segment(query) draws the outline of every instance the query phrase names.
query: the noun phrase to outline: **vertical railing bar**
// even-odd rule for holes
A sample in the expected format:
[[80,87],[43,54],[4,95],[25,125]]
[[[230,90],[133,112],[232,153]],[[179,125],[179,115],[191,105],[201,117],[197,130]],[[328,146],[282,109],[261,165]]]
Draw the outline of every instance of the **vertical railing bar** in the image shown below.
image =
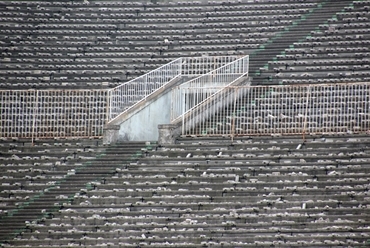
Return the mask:
[[231,139],[232,143],[234,141],[235,131],[235,122],[236,108],[237,100],[238,88],[236,87],[229,90],[232,91],[233,91],[234,95],[233,111],[232,118],[232,130]]
[[252,91],[253,91],[249,84],[243,88],[244,93],[243,94],[243,106],[244,108],[243,113],[243,117],[245,122],[245,126],[246,130],[245,133],[249,135],[251,134],[252,127],[253,127],[252,123],[253,123],[251,111],[252,105]]
[[360,86],[354,88],[356,88],[356,93],[352,94],[354,95],[352,103],[353,109],[353,111],[355,115],[355,120],[352,131],[355,131],[356,127],[359,123],[360,116],[359,113],[356,113],[355,110],[359,109],[359,104],[358,102],[360,98],[361,100],[361,90]]
[[346,114],[348,116],[347,120],[348,124],[347,124],[349,129],[348,131],[352,130],[352,120],[353,116],[351,112],[351,106],[349,104],[349,100],[347,99],[353,99],[351,98],[353,97],[349,98],[348,93],[350,93],[352,97],[352,86],[350,85],[347,86],[349,87],[346,91],[346,93],[343,99],[344,99],[343,103],[342,104],[342,109],[345,106],[347,106],[345,115]]
[[6,93],[6,91],[2,91],[0,92],[1,100],[0,98],[2,104],[0,114],[1,114],[0,119],[0,123],[4,123],[4,126],[0,127],[0,137],[4,137],[5,135],[5,131],[7,127],[6,120],[4,120],[4,117],[7,115],[5,114],[8,107],[6,103],[5,102],[4,96]]
[[324,118],[326,114],[327,113],[324,113],[325,108],[325,104],[326,104],[325,100],[327,96],[327,94],[325,94],[325,90],[324,86],[320,85],[320,100],[319,98],[320,109],[319,116],[321,116],[321,133],[324,133],[327,128],[327,122]]
[[33,147],[34,145],[34,139],[36,120],[36,114],[38,111],[37,112],[38,106],[37,108],[38,102],[38,92],[40,91],[36,90],[35,102],[34,102],[33,119],[32,129],[32,133],[31,137],[32,135],[31,143]]
[[343,95],[341,106],[341,109],[345,109],[345,113],[343,113],[346,117],[347,115],[347,123],[348,131],[351,130],[351,113],[349,106],[347,107],[346,107],[348,103],[348,93],[351,91],[350,88],[352,86],[348,85],[347,85]]
[[[355,105],[354,103],[355,110],[359,111],[358,110],[360,106],[359,107],[359,102],[361,98],[361,90],[360,85],[358,88],[357,86],[357,91],[360,92],[356,94],[355,99]],[[353,128],[353,131],[355,131],[357,126],[359,125],[360,121],[360,116],[358,112],[357,111],[356,116],[356,122]]]
[[[302,132],[303,143],[306,139],[305,138],[306,127],[307,123],[307,114],[309,101],[310,95],[310,86],[307,86],[307,90],[306,103],[305,113],[304,120],[304,126]],[[303,90],[303,87],[302,88]]]
[[105,124],[108,124],[109,119],[111,118],[112,112],[112,107],[113,109],[112,102],[112,91],[108,90],[107,89],[106,96],[106,117]]
[[366,123],[367,117],[367,115],[368,109],[366,105],[367,101],[365,100],[366,98],[366,94],[365,85],[361,85],[360,87],[361,87],[362,96],[361,99],[363,110],[362,120],[361,123],[359,131],[364,131],[365,129],[364,123]]
[[368,98],[369,90],[368,85],[364,85],[365,90],[364,91],[365,96],[363,100],[364,100],[365,104],[365,108],[366,112],[364,113],[365,115],[365,124],[362,130],[362,131],[366,131],[368,130],[369,122],[369,102],[367,98]]
[[[182,104],[183,109],[182,110],[183,114],[185,111],[185,103],[186,105],[185,98],[186,96],[184,91],[186,90],[182,88],[180,88],[180,91],[181,99],[183,99]],[[184,129],[185,127],[184,128],[185,119],[184,121],[185,115],[182,115],[182,130],[181,132],[184,136]]]
[[[273,116],[277,117],[273,119],[275,120],[280,117],[277,116],[279,111],[278,112],[277,105],[275,90],[275,87],[269,87],[268,89],[269,99],[271,99],[269,106],[272,106],[274,110],[273,115]],[[275,125],[274,120],[270,125],[269,130],[270,128],[270,132],[277,133],[279,133],[279,131],[274,128]],[[283,114],[282,112],[281,114]]]
[[326,100],[328,101],[326,106],[328,106],[327,109],[328,114],[330,121],[328,122],[329,124],[329,132],[330,134],[332,129],[333,131],[333,117],[331,113],[331,105],[328,104],[332,102],[333,102],[333,88],[330,84],[329,89],[329,98]]
[[357,98],[358,103],[357,103],[359,111],[362,111],[362,114],[358,113],[358,124],[356,126],[357,131],[358,129],[361,130],[363,120],[364,108],[363,102],[364,96],[363,98],[364,94],[363,89],[360,84],[359,87],[360,94]]
[[316,122],[317,124],[316,117],[312,112],[312,109],[313,111],[315,105],[315,101],[317,98],[317,91],[315,86],[314,85],[311,89],[311,96],[312,96],[310,100],[309,109],[309,114],[308,112],[309,118],[309,123],[312,123],[309,125],[308,132],[316,132],[314,131],[315,125]]
[[367,124],[368,118],[368,101],[366,101],[366,97],[367,93],[366,85],[363,85],[362,88],[363,95],[362,99],[364,110],[363,116],[363,120],[360,127],[360,131],[365,131],[367,127],[366,122]]
[[341,108],[342,107],[347,106],[345,115],[348,116],[347,121],[348,128],[349,130],[347,131],[351,131],[352,129],[352,118],[353,118],[350,104],[349,103],[348,99],[353,99],[351,98],[353,97],[349,98],[349,95],[352,96],[352,86],[350,85],[348,85],[345,96],[343,97],[344,101],[343,100]]
[[327,122],[324,118],[326,117],[327,101],[326,102],[327,96],[327,94],[325,94],[325,90],[327,90],[321,84],[320,89],[320,102],[322,103],[320,109],[320,113],[322,117],[322,123],[321,132],[325,132],[327,128],[326,126],[326,122]]
[[[331,105],[330,104],[329,110],[330,122],[329,120],[330,126],[330,133],[332,133],[332,132],[335,128],[333,121],[334,117],[332,114],[333,109]],[[334,88],[333,85],[331,85],[329,90],[330,92],[330,99],[328,99],[328,103],[332,103],[334,99],[335,86]],[[328,105],[329,107],[329,104]]]

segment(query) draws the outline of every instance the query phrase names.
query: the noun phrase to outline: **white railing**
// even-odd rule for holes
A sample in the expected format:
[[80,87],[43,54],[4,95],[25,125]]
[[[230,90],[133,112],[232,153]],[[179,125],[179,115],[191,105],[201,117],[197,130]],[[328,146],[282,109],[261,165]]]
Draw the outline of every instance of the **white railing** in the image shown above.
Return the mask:
[[193,135],[198,136],[207,135],[228,136],[265,135],[314,134],[333,133],[366,132],[370,131],[370,83],[353,83],[349,84],[324,84],[302,85],[272,86],[244,86],[226,87],[221,90],[219,86],[210,89],[198,88],[193,90],[203,91],[205,94],[210,91],[218,91],[185,113],[182,117],[182,135],[187,136]]
[[182,61],[181,57],[169,63],[162,66],[157,69],[132,80],[109,90],[109,106],[108,121],[111,121],[123,112],[126,111],[137,103],[141,101],[151,94],[156,90],[163,86],[175,78],[181,75]]
[[121,113],[122,109],[128,108],[133,105],[164,85],[172,79],[180,75],[190,77],[199,76],[199,73],[207,72],[215,67],[221,66],[238,58],[237,56],[223,56],[219,57],[213,57],[179,58],[155,70],[136,79],[110,90],[0,90],[0,137],[7,138],[26,138],[89,137],[101,137],[103,134],[103,128],[111,119]]
[[[210,91],[219,93],[210,95],[183,115],[179,121],[183,124],[182,135],[224,135],[231,136],[287,134],[294,134],[356,132],[368,132],[370,128],[370,83],[353,83],[349,84],[328,84],[273,86],[237,86],[202,88],[194,88],[190,90],[206,94]],[[107,90],[1,90],[0,95],[0,137],[11,138],[45,138],[68,137],[101,137],[104,126],[107,120]]]
[[11,138],[44,138],[67,137],[102,137],[103,127],[107,120],[106,110],[107,102],[107,90],[2,90],[0,93],[0,121],[1,125],[0,130],[0,137]]
[[145,100],[148,96],[178,77],[182,76],[193,77],[198,76],[223,65],[239,58],[241,56],[227,56],[209,57],[206,56],[202,57],[193,57],[179,58],[148,73],[109,90],[109,105],[108,122],[112,121],[121,114],[128,111],[137,104]]
[[173,88],[172,91],[171,117],[171,121],[175,122],[187,111],[221,89],[226,86],[233,85],[248,74],[249,60],[249,56],[243,56],[211,71],[185,83]]
[[192,57],[188,57],[182,58],[182,76],[193,76],[193,77],[202,75],[221,67],[236,60],[240,58],[242,56],[233,55],[229,55],[231,56],[212,56]]

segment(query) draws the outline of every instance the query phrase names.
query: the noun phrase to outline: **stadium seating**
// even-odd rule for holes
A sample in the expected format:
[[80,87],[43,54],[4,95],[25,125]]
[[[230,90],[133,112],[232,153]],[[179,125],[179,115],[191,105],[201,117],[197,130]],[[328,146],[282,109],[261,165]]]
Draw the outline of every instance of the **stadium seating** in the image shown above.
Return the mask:
[[[7,240],[9,246],[24,247],[78,246],[95,247],[101,246],[126,247],[142,246],[161,247],[167,246],[188,247],[211,246],[219,247],[230,246],[257,247],[274,245],[279,246],[329,247],[338,246],[354,247],[368,244],[369,207],[368,184],[369,141],[366,135],[309,136],[304,142],[300,137],[266,137],[244,138],[234,140],[215,138],[196,138],[178,139],[177,144],[165,146],[158,146],[154,144],[124,144],[104,148],[97,146],[105,155],[90,161],[93,171],[80,171],[79,178],[69,182],[68,188],[61,184],[59,191],[50,191],[48,197],[49,205],[69,196],[69,202],[61,205],[39,220],[26,222],[26,227],[12,239]],[[103,160],[105,168],[114,168],[109,176],[92,164],[100,165]],[[45,202],[32,210],[45,211]]]
[[19,210],[41,196],[47,189],[51,189],[57,187],[61,180],[64,180],[67,175],[75,173],[76,168],[81,167],[85,161],[95,158],[94,153],[101,149],[98,145],[102,141],[96,140],[60,140],[49,141],[47,140],[40,140],[32,142],[29,140],[23,139],[2,139],[0,150],[2,155],[0,156],[2,176],[1,193],[2,204],[1,213],[2,217],[16,213],[18,208]]
[[[119,2],[101,1],[64,1],[60,2],[6,1],[1,2],[1,61],[0,76],[2,80],[0,87],[4,89],[13,88],[85,88],[91,86],[95,88],[111,88],[145,73],[179,56],[243,54],[257,55],[251,61],[251,70],[256,71],[274,57],[258,55],[258,51],[269,46],[270,42],[282,34],[289,35],[289,30],[301,25],[305,29],[293,34],[296,38],[298,33],[307,36],[326,21],[330,22],[334,13],[328,13],[326,8],[320,13],[323,4],[318,1],[283,1],[244,2],[238,1],[221,3],[216,1],[190,1],[180,5],[175,2],[139,2],[128,5]],[[364,23],[366,16],[366,2],[353,4],[355,8],[343,9],[350,6],[350,0],[333,3],[329,3],[331,11],[338,12],[337,22],[343,22],[344,27],[353,31],[352,25]],[[276,53],[283,52],[296,39],[285,39],[285,41],[277,40]],[[357,12],[360,18],[347,25],[347,20],[353,18],[344,14],[353,13],[355,17]],[[362,32],[363,28],[356,28],[366,43],[367,38]],[[266,81],[254,75],[257,84]],[[289,82],[290,76],[279,81]],[[351,33],[352,37],[357,37],[355,33]],[[349,54],[342,52],[344,57]],[[366,74],[357,76],[363,78]],[[305,23],[306,18],[311,22]]]
[[[0,247],[167,247],[370,247],[370,216],[369,177],[370,143],[367,132],[356,132],[357,123],[367,120],[368,91],[357,87],[351,94],[364,106],[355,106],[353,99],[347,99],[345,104],[337,104],[342,95],[336,91],[316,92],[316,96],[325,97],[325,102],[336,105],[326,113],[319,113],[315,104],[296,103],[295,109],[286,109],[285,102],[305,97],[298,95],[274,95],[253,93],[254,99],[236,99],[237,109],[225,109],[217,122],[193,128],[206,137],[191,135],[176,138],[175,144],[158,145],[156,141],[103,144],[100,129],[90,139],[56,138],[50,141],[51,133],[63,135],[66,128],[79,135],[84,134],[86,125],[99,128],[106,120],[106,94],[71,96],[72,101],[61,104],[57,95],[44,95],[40,98],[48,109],[65,107],[77,110],[73,115],[85,120],[87,124],[56,123],[46,118],[38,138],[16,137],[17,129],[30,128],[30,123],[42,122],[29,117],[35,110],[35,91],[13,98],[1,97],[0,123],[18,123],[8,130],[0,130],[8,135],[0,138]],[[3,1],[0,6],[0,90],[37,89],[63,89],[62,95],[73,89],[108,89],[126,82],[179,57],[210,55],[250,55],[250,79],[253,85],[269,85],[366,82],[370,78],[369,59],[369,0],[286,0],[170,1],[166,0],[130,1],[113,0]],[[268,135],[274,130],[284,131],[293,127],[302,128],[302,112],[314,113],[305,117],[307,132],[303,135]],[[239,134],[254,129],[254,136],[219,136],[233,126]],[[17,106],[27,106],[27,113],[19,112]],[[87,108],[98,116],[81,114]],[[323,123],[327,125],[316,133],[316,127]]]
[[262,80],[261,84],[299,84],[322,83],[333,83],[354,82],[369,81],[370,69],[368,65],[369,43],[365,30],[369,27],[368,19],[370,14],[366,11],[367,1],[355,1],[349,6],[334,15],[324,23],[317,25],[305,38],[298,42],[296,42],[276,56],[273,61],[269,61],[259,72],[258,77]]

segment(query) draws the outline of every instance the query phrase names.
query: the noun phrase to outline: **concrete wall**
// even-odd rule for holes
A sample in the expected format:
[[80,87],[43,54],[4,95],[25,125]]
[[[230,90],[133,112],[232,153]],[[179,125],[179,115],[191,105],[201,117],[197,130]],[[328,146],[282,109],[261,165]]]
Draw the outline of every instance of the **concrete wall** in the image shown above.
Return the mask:
[[[159,127],[159,125],[167,124],[171,123],[171,116],[172,88],[189,80],[187,77],[178,77],[173,80],[164,87],[159,89],[155,93],[150,95],[144,100],[135,105],[128,111],[123,113],[116,118],[104,128],[103,142],[107,144],[126,141],[159,141],[159,131],[164,134],[171,133],[166,135],[172,138],[168,142],[160,138],[163,143],[173,142],[173,138],[174,136],[179,134],[179,128],[181,127],[181,123],[173,123],[174,125]],[[233,84],[238,85],[246,80],[248,78],[242,77]],[[165,129],[167,128],[171,130],[167,132]],[[199,117],[195,116],[196,120]]]
[[174,79],[164,87],[159,89],[154,93],[150,95],[144,100],[134,105],[130,110],[123,113],[117,117],[104,128],[103,142],[107,144],[126,141],[158,141],[158,125],[163,124],[170,124],[171,106],[171,99],[172,93],[171,89],[189,79],[185,77],[179,77]]
[[158,140],[158,125],[170,123],[171,97],[171,91],[169,91],[159,96],[156,99],[148,102],[138,111],[131,115],[131,117],[121,123],[120,125],[118,141],[154,141]]

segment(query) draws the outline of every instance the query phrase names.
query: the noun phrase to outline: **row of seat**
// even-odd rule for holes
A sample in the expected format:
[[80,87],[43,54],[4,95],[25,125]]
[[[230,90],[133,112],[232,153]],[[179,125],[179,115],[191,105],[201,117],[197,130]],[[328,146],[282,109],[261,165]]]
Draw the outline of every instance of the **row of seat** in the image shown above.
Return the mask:
[[[366,212],[369,207],[368,184],[368,139],[366,135],[334,135],[330,136],[310,136],[304,140],[300,137],[245,137],[233,141],[223,138],[195,138],[179,139],[174,145],[158,146],[149,144],[119,144],[105,148],[101,157],[91,160],[85,170],[71,169],[80,167],[73,158],[55,167],[60,174],[46,170],[45,174],[37,175],[49,165],[39,165],[40,171],[21,171],[32,167],[31,163],[16,164],[19,159],[8,165],[8,170],[4,175],[4,187],[15,190],[2,192],[3,202],[9,205],[26,200],[27,190],[34,188],[40,193],[42,188],[53,185],[60,185],[59,189],[51,190],[38,205],[28,209],[28,214],[45,213],[40,219],[27,221],[24,229],[13,238],[6,238],[8,246],[22,247],[28,244],[37,247],[61,245],[108,246],[117,247],[121,245],[128,247],[142,245],[157,247],[171,246],[198,247],[204,245],[219,247],[230,245],[249,247],[270,245],[318,247],[367,245],[368,235],[368,216]],[[69,155],[63,148],[68,147],[82,155],[86,152],[95,153],[100,147],[84,149],[71,143],[59,146],[39,144],[40,147],[23,147],[13,143],[4,143],[3,150],[8,156],[17,149],[20,157],[30,148],[33,152],[51,150],[47,154]],[[61,179],[47,175],[61,176],[63,172],[71,177],[67,187],[53,182]],[[9,216],[12,207],[7,207],[3,216]],[[19,190],[21,180],[25,180],[23,192]],[[54,211],[48,210],[48,204],[57,206]],[[14,215],[13,221],[21,220]],[[61,200],[69,200],[62,205]]]
[[2,203],[1,218],[17,211],[17,208],[21,208],[42,194],[46,190],[56,186],[69,174],[75,172],[76,168],[83,166],[84,161],[95,158],[94,153],[99,152],[102,148],[96,145],[101,144],[101,140],[78,140],[66,142],[37,140],[32,143],[29,139],[22,142],[18,139],[9,140],[3,137],[0,149],[2,154],[0,158],[1,163],[2,179],[0,196]]
[[[29,88],[29,78],[38,78],[39,74],[31,69],[40,70],[44,76],[53,75],[46,79],[32,79],[40,82],[40,87],[57,87],[58,83],[62,87],[95,86],[92,80],[86,80],[89,84],[84,83],[82,77],[93,77],[92,71],[103,75],[108,79],[96,79],[102,83],[99,87],[111,87],[117,85],[116,78],[121,82],[127,81],[163,64],[174,57],[208,53],[212,55],[224,55],[229,53],[244,54],[246,50],[256,49],[260,44],[284,29],[294,21],[318,6],[315,1],[304,3],[297,1],[286,1],[262,3],[249,3],[239,2],[222,4],[216,1],[209,6],[206,2],[189,2],[184,5],[165,2],[141,4],[137,6],[124,5],[100,1],[75,3],[65,2],[61,5],[52,5],[41,2],[22,2],[3,3],[2,15],[3,21],[3,33],[1,37],[3,61],[0,76],[5,79],[2,88],[22,87]],[[116,60],[123,57],[143,60],[134,62],[130,61],[123,62]],[[205,36],[216,31],[218,36],[211,40]],[[291,9],[280,9],[276,6],[287,6]],[[98,67],[107,67],[118,69],[105,70]],[[72,59],[67,67],[63,61]],[[109,63],[100,63],[105,58]],[[93,63],[84,63],[83,60],[89,60]],[[233,43],[225,47],[225,43]],[[121,24],[123,18],[126,24]]]
[[[0,3],[2,8],[9,10],[18,10],[24,7],[29,6],[35,7],[35,9],[40,9],[45,10],[44,8],[48,7],[52,8],[56,6],[60,6],[64,7],[68,6],[75,7],[86,7],[87,4],[90,7],[94,7],[103,6],[99,9],[102,11],[108,11],[113,10],[117,8],[116,6],[123,5],[123,6],[130,5],[135,5],[141,8],[126,8],[130,10],[141,9],[148,11],[156,11],[161,8],[166,7],[172,10],[179,10],[177,9],[193,11],[200,10],[202,9],[198,7],[204,6],[213,7],[210,9],[214,9],[214,7],[222,9],[236,9],[241,6],[245,9],[270,9],[274,7],[275,1],[267,1],[252,5],[246,5],[241,1],[228,1],[221,4],[217,1],[195,1],[183,2],[179,1],[169,2],[155,2],[157,3],[149,2],[144,3],[136,2],[127,2],[113,1],[105,2],[107,1],[89,2],[56,2],[52,4],[43,2],[42,1],[38,2],[37,1],[31,2],[23,1],[15,2],[10,4],[5,1]],[[309,1],[305,3],[294,1],[281,1],[281,5],[285,8],[286,7],[293,6],[296,8],[300,8],[316,6],[318,4],[314,1]]]
[[[302,41],[294,43],[290,48],[285,50],[281,55],[276,56],[276,61],[269,62],[269,67],[261,69],[261,74],[268,78],[264,82],[268,84],[275,83],[289,84],[324,83],[358,82],[368,80],[369,69],[362,66],[367,63],[366,55],[368,52],[366,33],[367,19],[368,14],[364,10],[365,2],[360,1],[352,4],[349,8],[345,8],[343,12],[337,13],[326,23],[321,25]],[[309,68],[309,73],[306,72]]]

